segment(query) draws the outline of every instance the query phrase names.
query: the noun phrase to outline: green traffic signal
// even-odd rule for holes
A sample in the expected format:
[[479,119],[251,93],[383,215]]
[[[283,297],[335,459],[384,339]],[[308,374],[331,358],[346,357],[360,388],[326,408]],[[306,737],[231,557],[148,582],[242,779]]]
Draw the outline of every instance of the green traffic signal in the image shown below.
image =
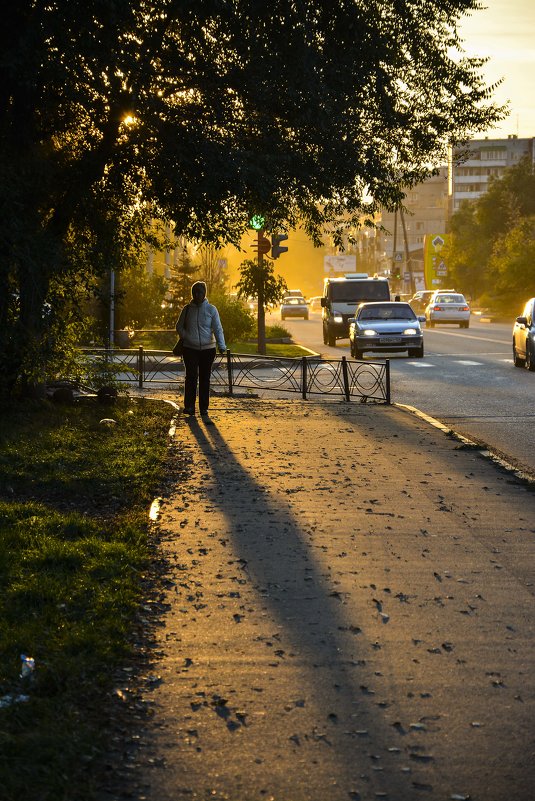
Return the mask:
[[256,230],[263,230],[265,223],[265,218],[262,216],[257,214],[252,216],[250,220],[250,227]]

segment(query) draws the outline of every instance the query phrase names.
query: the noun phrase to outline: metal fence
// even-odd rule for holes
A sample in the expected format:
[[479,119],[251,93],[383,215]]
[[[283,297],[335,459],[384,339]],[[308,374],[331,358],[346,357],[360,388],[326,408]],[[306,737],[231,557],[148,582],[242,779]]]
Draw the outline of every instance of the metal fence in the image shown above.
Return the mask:
[[[348,360],[344,355],[341,359],[325,359],[314,356],[291,358],[233,353],[227,350],[226,354],[217,355],[213,365],[211,385],[232,395],[236,390],[254,390],[298,393],[305,399],[312,395],[328,395],[344,397],[348,401],[354,399],[364,402],[368,400],[390,404],[390,365],[388,360],[381,362]],[[143,388],[145,384],[170,385],[184,383],[184,366],[182,360],[167,351],[147,350],[140,346],[136,349],[84,349],[84,353],[94,362],[101,363],[103,371],[112,371],[116,380],[125,383],[132,382]]]

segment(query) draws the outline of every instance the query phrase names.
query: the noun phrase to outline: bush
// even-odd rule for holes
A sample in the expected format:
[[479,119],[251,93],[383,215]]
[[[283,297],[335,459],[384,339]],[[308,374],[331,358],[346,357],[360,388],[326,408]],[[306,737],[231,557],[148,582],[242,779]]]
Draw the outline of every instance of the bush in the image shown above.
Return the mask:
[[278,339],[291,338],[291,334],[284,326],[280,325],[276,325],[272,326],[266,326],[266,339]]
[[227,344],[239,341],[254,335],[256,324],[255,318],[251,311],[243,305],[242,300],[222,294],[210,296],[209,301],[217,307],[219,312],[225,336],[225,340]]

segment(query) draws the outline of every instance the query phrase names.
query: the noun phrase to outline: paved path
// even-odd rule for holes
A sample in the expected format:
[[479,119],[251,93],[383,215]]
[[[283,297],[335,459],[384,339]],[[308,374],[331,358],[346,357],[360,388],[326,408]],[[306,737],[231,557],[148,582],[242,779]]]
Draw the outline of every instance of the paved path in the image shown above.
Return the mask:
[[167,610],[157,634],[162,660],[155,666],[162,680],[146,693],[155,710],[138,756],[142,769],[136,797],[153,801],[225,799],[232,801],[333,801],[389,799],[393,801],[468,799],[475,801],[533,801],[535,790],[535,583],[535,495],[505,471],[412,414],[394,407],[357,404],[219,399],[213,401],[213,427],[178,415],[173,447],[183,457],[183,481],[172,486],[161,510],[161,548],[169,564]]

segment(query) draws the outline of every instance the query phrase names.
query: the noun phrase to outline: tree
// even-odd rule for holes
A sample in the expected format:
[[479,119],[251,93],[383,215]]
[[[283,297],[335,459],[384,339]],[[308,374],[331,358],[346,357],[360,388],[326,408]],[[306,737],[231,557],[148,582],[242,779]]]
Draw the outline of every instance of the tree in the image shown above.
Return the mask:
[[526,300],[533,295],[532,288],[535,284],[535,216],[521,218],[514,227],[496,241],[489,265],[490,270],[495,278],[493,298],[493,304],[496,311],[508,315],[519,314]]
[[273,264],[270,260],[261,258],[254,260],[248,259],[242,262],[239,269],[241,277],[236,286],[238,297],[243,298],[251,297],[257,299],[258,317],[258,352],[265,355],[266,351],[265,320],[265,312],[270,306],[278,304],[287,290],[287,285],[283,278],[274,274]]
[[167,324],[174,327],[183,306],[187,303],[191,301],[191,288],[198,270],[194,263],[185,245],[181,251],[177,261],[175,265],[171,267],[171,277],[169,281],[166,306],[165,311],[165,320]]
[[512,313],[525,297],[526,282],[531,271],[527,268],[523,283],[518,271],[519,260],[524,263],[523,254],[531,252],[533,237],[533,219],[535,215],[535,168],[530,159],[525,158],[504,172],[503,177],[491,180],[487,193],[473,202],[464,202],[451,219],[452,242],[447,257],[453,280],[456,286],[503,312]]
[[157,274],[148,275],[144,264],[139,264],[129,269],[122,271],[119,278],[118,297],[116,303],[116,327],[120,329],[127,328],[157,328],[161,326],[163,311],[162,305],[168,290],[167,283],[163,277]]
[[[120,268],[143,243],[152,216],[173,220],[176,234],[204,242],[239,242],[252,210],[264,213],[271,227],[301,223],[317,244],[326,222],[340,242],[345,228],[360,216],[365,190],[387,209],[401,200],[402,189],[426,178],[432,165],[442,163],[448,146],[492,125],[500,116],[479,73],[483,61],[463,57],[457,29],[461,15],[479,8],[479,0],[453,0],[446,4],[415,0],[400,4],[355,0],[333,4],[325,0],[234,1],[120,0],[107,3],[100,0],[20,0],[4,10],[0,35],[0,369],[8,343],[15,339],[7,388],[27,383],[23,354],[43,352],[48,327],[42,313],[52,283]],[[20,299],[15,309],[9,300],[14,290]]]
[[214,292],[208,295],[209,302],[214,304],[217,308],[219,313],[224,333],[227,346],[238,342],[244,338],[252,335],[255,327],[255,320],[252,313],[249,309],[240,299],[230,296],[227,294]]
[[225,288],[227,280],[227,262],[222,256],[222,251],[212,244],[204,243],[199,246],[196,255],[196,262],[198,266],[198,272],[207,285],[207,291],[209,296],[217,295],[219,296],[224,295]]

